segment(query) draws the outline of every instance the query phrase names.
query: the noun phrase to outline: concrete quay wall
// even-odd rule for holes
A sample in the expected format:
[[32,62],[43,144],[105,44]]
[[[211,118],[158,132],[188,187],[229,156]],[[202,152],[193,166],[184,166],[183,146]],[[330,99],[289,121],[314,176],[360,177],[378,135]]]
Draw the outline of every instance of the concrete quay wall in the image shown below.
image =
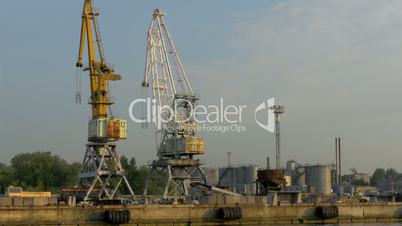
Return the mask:
[[103,215],[106,210],[117,210],[128,209],[131,214],[131,219],[129,225],[217,225],[227,224],[229,225],[244,224],[292,224],[313,223],[354,222],[365,222],[402,221],[402,203],[391,203],[387,204],[370,204],[338,205],[339,213],[339,217],[325,220],[317,218],[315,214],[315,206],[306,204],[273,207],[265,205],[241,205],[243,215],[241,219],[232,221],[223,221],[216,218],[216,210],[224,206],[198,205],[141,205],[119,206],[77,207],[60,206],[24,207],[0,207],[0,225],[20,225],[24,224],[35,225],[108,225],[104,222]]

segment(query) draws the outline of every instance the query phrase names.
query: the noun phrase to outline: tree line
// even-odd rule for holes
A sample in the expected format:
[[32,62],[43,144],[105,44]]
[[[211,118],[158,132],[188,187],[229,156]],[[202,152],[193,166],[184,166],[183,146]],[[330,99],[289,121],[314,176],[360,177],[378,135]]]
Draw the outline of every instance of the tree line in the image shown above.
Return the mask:
[[[23,187],[24,190],[31,191],[50,191],[58,194],[61,188],[70,188],[76,185],[78,173],[80,169],[80,162],[69,163],[59,156],[47,151],[41,152],[25,153],[19,154],[13,157],[8,165],[0,163],[0,192],[4,193],[5,188],[10,185]],[[144,183],[150,171],[149,166],[137,166],[135,158],[128,159],[123,155],[120,160],[126,172],[126,176],[135,194],[142,194],[144,187]],[[392,168],[387,169],[377,168],[371,176],[371,185],[376,186],[380,181],[394,178],[400,174]],[[159,180],[157,184],[150,184],[148,194],[156,194],[161,192],[163,188],[163,180]]]
[[379,182],[388,179],[392,179],[398,176],[400,173],[395,170],[396,169],[390,168],[386,169],[386,170],[383,168],[377,168],[374,172],[371,177],[371,185],[376,186],[377,186]]
[[[19,186],[28,191],[50,191],[53,193],[59,193],[61,188],[70,188],[75,186],[77,182],[77,178],[80,168],[80,162],[69,163],[59,156],[47,151],[43,152],[23,153],[13,157],[8,165],[0,163],[0,192],[4,193],[6,187],[11,185],[14,186]],[[134,158],[129,159],[124,156],[122,156],[120,160],[126,172],[126,176],[135,194],[142,194],[145,180],[150,170],[148,166],[142,166],[138,167]],[[149,195],[161,191],[163,184],[151,184],[149,190]]]

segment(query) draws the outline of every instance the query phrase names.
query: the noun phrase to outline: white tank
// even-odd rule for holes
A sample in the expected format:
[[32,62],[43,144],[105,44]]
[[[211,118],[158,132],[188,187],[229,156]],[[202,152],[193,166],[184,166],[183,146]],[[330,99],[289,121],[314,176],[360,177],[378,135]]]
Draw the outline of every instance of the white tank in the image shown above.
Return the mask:
[[291,172],[292,171],[296,170],[297,163],[293,160],[289,160],[286,165],[287,170]]
[[218,168],[205,168],[203,169],[206,176],[207,182],[207,184],[213,186],[217,186],[219,182],[219,173]]
[[288,175],[283,177],[285,178],[285,185],[288,186],[292,186],[292,177]]
[[305,169],[305,179],[306,185],[314,187],[316,192],[324,194],[328,194],[331,193],[331,167],[327,165],[315,165],[311,166],[306,166]]

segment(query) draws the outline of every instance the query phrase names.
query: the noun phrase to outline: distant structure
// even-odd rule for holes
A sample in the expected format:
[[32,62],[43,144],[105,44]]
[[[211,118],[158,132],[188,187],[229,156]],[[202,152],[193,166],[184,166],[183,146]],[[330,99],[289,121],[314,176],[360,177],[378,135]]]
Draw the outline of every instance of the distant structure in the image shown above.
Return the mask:
[[305,166],[305,181],[306,185],[312,187],[315,192],[323,194],[327,194],[331,193],[331,166],[327,165],[313,165],[311,166]]
[[266,195],[271,191],[279,191],[283,189],[286,184],[285,175],[285,170],[279,169],[270,169],[270,167],[269,156],[267,159],[267,164],[266,169],[261,169],[257,171],[256,189],[256,193],[260,195]]
[[230,166],[219,168],[219,180],[218,187],[223,188],[241,194],[255,194],[256,188],[257,172],[259,167],[255,165],[242,165],[236,166],[230,165]]
[[343,176],[344,183],[350,184],[353,185],[366,186],[370,185],[370,175],[366,173],[362,173],[357,171],[356,168],[351,168],[353,169],[350,169],[352,173]]
[[304,166],[298,163],[297,161],[293,160],[288,160],[286,164],[286,169],[285,174],[291,176],[291,184],[295,186],[304,186],[305,184],[305,177]]
[[231,152],[227,152],[227,163],[228,167],[231,166]]
[[278,169],[278,171],[281,167],[281,163],[280,158],[281,160],[280,145],[280,115],[284,113],[284,106],[282,105],[275,105],[270,108],[272,109],[275,116],[275,126],[276,150],[276,169]]
[[217,168],[210,167],[208,168],[203,168],[203,170],[206,176],[206,180],[208,185],[213,186],[218,186],[219,180],[219,169]]
[[341,141],[340,137],[336,137],[335,140],[335,149],[336,165],[335,170],[336,168],[336,184],[342,184],[341,167]]
[[386,179],[380,180],[377,184],[378,191],[379,190],[385,192],[393,192],[391,193],[398,192],[402,192],[402,174],[399,174],[399,175],[393,178]]
[[[294,160],[289,160],[286,164],[285,175],[286,183],[285,190],[294,191],[310,192],[314,193],[323,194],[330,194],[332,186],[335,185],[335,181],[332,179],[335,178],[335,169],[334,165],[330,164],[301,164]],[[291,178],[291,183],[288,183],[288,179],[289,175]]]
[[257,187],[257,193],[260,195],[266,195],[271,191],[278,191],[282,190],[285,186],[286,185],[286,181],[285,177],[284,170],[280,169],[262,169],[257,171],[257,179],[256,183]]

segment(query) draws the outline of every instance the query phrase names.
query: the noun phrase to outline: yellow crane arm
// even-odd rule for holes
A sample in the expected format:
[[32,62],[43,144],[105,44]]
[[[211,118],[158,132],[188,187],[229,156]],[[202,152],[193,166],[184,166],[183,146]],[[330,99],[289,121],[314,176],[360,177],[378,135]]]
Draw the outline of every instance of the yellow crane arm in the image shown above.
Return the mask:
[[[89,71],[90,78],[91,98],[90,103],[92,107],[92,119],[108,118],[108,106],[112,104],[108,96],[108,90],[107,81],[111,81],[120,80],[121,78],[120,74],[115,74],[113,70],[104,62],[103,49],[101,40],[97,24],[96,17],[98,14],[94,9],[92,0],[85,0],[83,8],[81,31],[80,43],[78,57],[76,67],[80,68],[83,67],[83,60],[85,41],[87,39],[88,57],[88,68],[83,69]],[[96,39],[100,60],[97,60],[95,49],[93,30],[95,31]]]

